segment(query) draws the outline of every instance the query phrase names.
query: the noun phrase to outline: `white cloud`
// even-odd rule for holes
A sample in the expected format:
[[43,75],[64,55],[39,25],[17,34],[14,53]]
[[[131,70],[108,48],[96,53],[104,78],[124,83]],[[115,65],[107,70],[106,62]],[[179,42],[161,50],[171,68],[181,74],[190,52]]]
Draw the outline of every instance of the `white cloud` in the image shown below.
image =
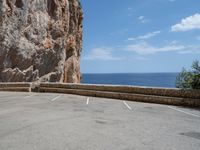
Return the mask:
[[142,20],[146,17],[142,16],[139,16],[138,19],[140,20]]
[[[159,46],[154,46],[145,42],[138,42],[137,44],[123,45],[114,47],[106,48],[108,47],[95,48],[90,51],[87,55],[88,56],[83,57],[84,60],[91,60],[110,61],[119,61],[130,58],[131,55],[128,53],[128,57],[126,52],[136,52],[134,53],[139,54],[134,57],[131,57],[131,59],[142,60],[148,60],[150,59],[145,56],[149,55],[164,52],[175,52],[178,54],[200,54],[200,45],[185,45],[181,44],[176,41],[176,42],[173,41],[166,45],[158,47]],[[114,53],[114,49],[118,51],[121,50],[121,54],[124,54],[124,56],[120,56],[120,57],[113,55]]]
[[178,32],[178,31],[180,32],[187,31],[195,29],[200,29],[200,14],[197,13],[197,14],[187,17],[181,20],[181,22],[172,26],[171,29],[172,32]]
[[149,21],[148,18],[147,20],[145,16],[139,16],[138,19],[141,23],[145,23]]
[[160,52],[178,51],[182,51],[186,49],[187,48],[183,45],[178,45],[170,43],[169,45],[161,46],[163,47],[158,47],[152,46],[145,42],[141,42],[137,44],[128,45],[126,48],[126,50],[134,52],[136,52],[136,53],[141,55],[152,54]]
[[148,33],[144,35],[133,38],[128,38],[128,40],[142,40],[151,38],[161,33],[161,31],[153,31],[155,32]]
[[112,49],[106,48],[96,48],[92,49],[90,53],[89,53],[87,57],[84,57],[84,59],[89,60],[120,60],[124,59],[121,57],[117,57],[113,56],[112,51]]
[[200,45],[187,45],[187,46],[185,50],[186,51],[180,51],[177,53],[182,54],[200,54]]

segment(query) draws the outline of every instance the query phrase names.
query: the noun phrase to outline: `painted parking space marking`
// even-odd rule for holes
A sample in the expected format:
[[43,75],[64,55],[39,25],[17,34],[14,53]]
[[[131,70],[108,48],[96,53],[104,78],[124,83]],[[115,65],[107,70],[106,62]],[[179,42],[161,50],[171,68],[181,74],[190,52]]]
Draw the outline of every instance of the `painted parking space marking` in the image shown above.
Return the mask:
[[61,97],[63,95],[58,95],[58,96],[52,99],[51,101],[55,101]]
[[86,105],[89,105],[89,102],[90,100],[88,96],[86,103]]
[[123,101],[123,103],[129,110],[133,110],[132,109],[126,102],[127,101]]
[[169,108],[176,111],[181,112],[188,115],[200,118],[200,116],[195,114],[184,111],[170,106],[167,107]]

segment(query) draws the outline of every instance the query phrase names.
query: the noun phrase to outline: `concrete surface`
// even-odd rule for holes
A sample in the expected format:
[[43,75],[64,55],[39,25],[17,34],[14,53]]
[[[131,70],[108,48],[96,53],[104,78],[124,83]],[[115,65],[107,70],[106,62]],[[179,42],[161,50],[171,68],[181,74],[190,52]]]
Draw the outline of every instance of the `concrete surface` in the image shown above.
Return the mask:
[[200,144],[200,110],[187,108],[163,105],[132,102],[87,97],[63,94],[35,93],[28,93],[0,92],[0,150],[199,150]]

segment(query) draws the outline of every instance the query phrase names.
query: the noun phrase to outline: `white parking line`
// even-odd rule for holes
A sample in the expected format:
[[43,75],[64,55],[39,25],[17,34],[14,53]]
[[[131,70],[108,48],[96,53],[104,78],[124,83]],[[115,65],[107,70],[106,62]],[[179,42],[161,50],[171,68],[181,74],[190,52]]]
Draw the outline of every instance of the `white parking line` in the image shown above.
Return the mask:
[[132,110],[132,108],[125,102],[127,101],[123,101],[124,105],[130,110]]
[[32,97],[38,94],[33,94],[31,95],[30,95],[23,97],[24,99]]
[[89,100],[90,100],[88,96],[86,103],[86,105],[89,105]]
[[52,99],[51,101],[55,101],[61,97],[63,95],[58,95],[58,96]]
[[176,111],[181,112],[188,115],[200,118],[200,116],[195,114],[184,111],[170,106],[167,107]]

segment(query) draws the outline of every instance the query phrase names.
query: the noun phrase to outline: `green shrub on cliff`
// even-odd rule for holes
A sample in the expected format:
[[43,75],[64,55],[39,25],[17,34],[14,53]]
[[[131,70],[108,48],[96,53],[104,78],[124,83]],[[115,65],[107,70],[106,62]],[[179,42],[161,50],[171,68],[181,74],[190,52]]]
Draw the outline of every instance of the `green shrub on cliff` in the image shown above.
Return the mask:
[[194,61],[192,66],[192,70],[190,71],[189,71],[185,69],[183,69],[181,73],[177,76],[176,83],[176,87],[178,88],[182,88],[186,89],[184,88],[195,89],[200,89],[200,66],[199,61]]

